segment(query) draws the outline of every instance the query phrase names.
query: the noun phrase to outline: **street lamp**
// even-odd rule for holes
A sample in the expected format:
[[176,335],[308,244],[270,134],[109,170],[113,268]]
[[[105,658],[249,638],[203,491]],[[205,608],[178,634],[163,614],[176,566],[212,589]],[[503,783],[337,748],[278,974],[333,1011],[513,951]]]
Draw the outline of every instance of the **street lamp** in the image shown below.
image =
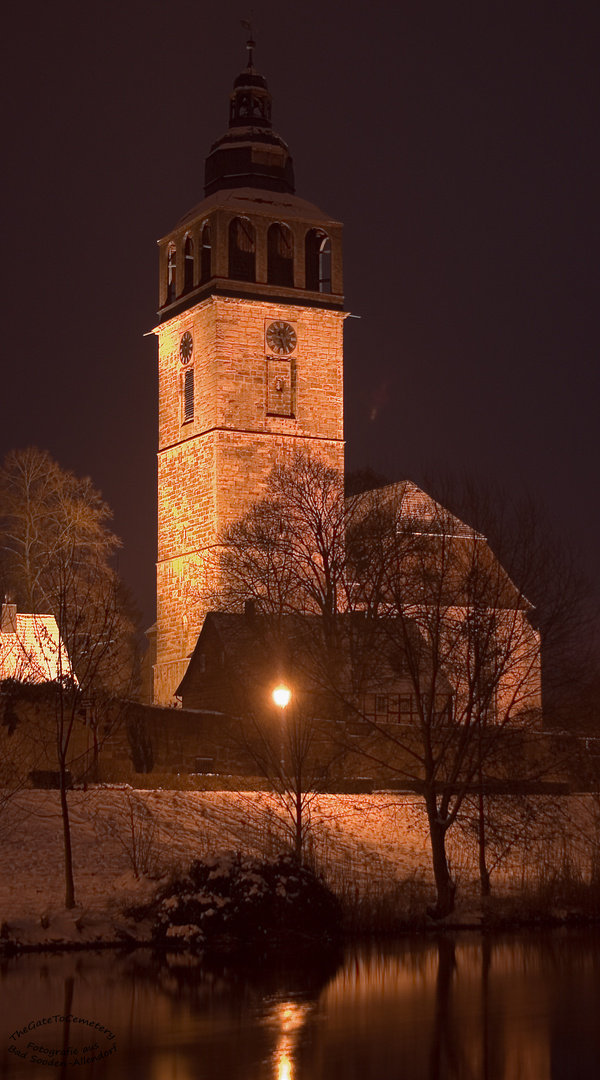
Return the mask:
[[280,684],[273,689],[272,694],[272,698],[275,705],[281,709],[281,762],[282,782],[285,771],[284,738],[285,726],[285,710],[289,703],[292,695],[291,691],[287,686]]
[[286,708],[291,698],[291,690],[284,685],[279,685],[273,689],[272,697],[275,704],[282,709]]

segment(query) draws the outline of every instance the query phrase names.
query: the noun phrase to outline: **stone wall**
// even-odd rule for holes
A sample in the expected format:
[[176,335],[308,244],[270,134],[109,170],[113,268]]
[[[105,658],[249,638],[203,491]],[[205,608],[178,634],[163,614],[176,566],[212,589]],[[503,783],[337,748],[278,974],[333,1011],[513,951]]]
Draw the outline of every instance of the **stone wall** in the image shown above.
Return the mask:
[[[154,671],[154,700],[160,703],[173,703],[173,694],[184,672],[208,607],[206,596],[215,585],[216,541],[221,531],[246,512],[263,493],[266,479],[273,466],[288,461],[297,449],[316,454],[343,472],[343,312],[230,297],[213,296],[159,328],[159,417],[156,665]],[[265,336],[267,326],[279,318],[293,323],[299,343],[288,361],[292,416],[272,415],[269,404],[269,362]],[[182,398],[185,368],[194,370],[194,417],[184,421]],[[183,333],[190,332],[194,345],[191,361],[183,366],[178,350]]]
[[[260,764],[266,736],[279,758],[282,717],[271,717],[272,731],[263,719],[260,731],[251,716],[242,720],[221,712],[184,710],[131,703],[126,707],[118,706],[93,727],[83,709],[75,711],[67,763],[73,782],[129,783],[132,787],[153,787],[203,789],[269,789],[277,771],[267,772]],[[317,720],[304,766],[306,785],[329,791],[411,790],[411,755],[392,744],[382,736],[372,736],[364,723],[347,724],[341,746],[339,725]],[[488,790],[493,793],[545,792],[600,790],[600,770],[597,756],[592,762],[588,741],[563,734],[520,732],[507,731],[506,744],[493,769],[487,769]],[[58,716],[55,702],[29,696],[27,691],[21,698],[3,699],[0,729],[1,786],[10,791],[33,782],[31,774],[57,771],[56,740]],[[405,743],[410,746],[410,733],[404,732]],[[369,757],[359,751],[366,747]]]

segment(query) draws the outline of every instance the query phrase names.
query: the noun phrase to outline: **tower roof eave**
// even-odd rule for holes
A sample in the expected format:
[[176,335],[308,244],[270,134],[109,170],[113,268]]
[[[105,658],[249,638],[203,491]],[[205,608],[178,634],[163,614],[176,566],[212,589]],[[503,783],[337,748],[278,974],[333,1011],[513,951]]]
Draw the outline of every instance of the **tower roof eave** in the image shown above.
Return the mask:
[[200,217],[206,216],[212,211],[218,208],[230,210],[242,215],[246,213],[263,214],[271,219],[275,216],[287,221],[300,220],[318,226],[340,226],[340,222],[334,220],[312,203],[297,196],[285,193],[254,188],[232,188],[217,191],[203,200],[190,210],[178,221],[173,230],[159,241],[159,245],[169,239],[173,233],[191,224]]

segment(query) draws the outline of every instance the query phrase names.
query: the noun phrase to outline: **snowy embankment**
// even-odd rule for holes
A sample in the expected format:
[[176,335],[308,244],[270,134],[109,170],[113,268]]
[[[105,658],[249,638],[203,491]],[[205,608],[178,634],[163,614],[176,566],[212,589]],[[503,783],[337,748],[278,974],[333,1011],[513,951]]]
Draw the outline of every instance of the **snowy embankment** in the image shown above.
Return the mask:
[[[76,907],[67,913],[64,908],[64,855],[58,791],[23,791],[9,801],[0,816],[0,921],[4,940],[32,945],[56,945],[60,942],[112,942],[129,936],[143,940],[148,928],[134,922],[123,913],[127,906],[152,895],[159,877],[187,866],[192,859],[228,849],[270,857],[282,850],[285,818],[278,797],[264,793],[154,790],[135,791],[126,787],[95,787],[69,793]],[[430,850],[422,800],[415,796],[384,793],[372,795],[318,795],[312,802],[308,855],[335,890],[358,896],[361,891],[406,882],[429,891],[431,884]],[[449,845],[453,869],[463,897],[471,893],[475,882],[476,855],[472,845],[457,830]],[[511,862],[495,875],[496,884],[522,883],[525,866],[531,862],[531,845],[527,851],[512,851]]]
[[[3,873],[0,882],[0,920],[10,940],[25,943],[113,940],[120,934],[144,935],[144,927],[136,926],[122,913],[127,904],[151,894],[156,887],[156,877],[212,852],[229,849],[272,856],[283,848],[282,809],[277,799],[265,793],[154,791],[136,791],[126,788],[99,787],[70,793],[69,800],[77,908],[70,912],[64,910],[64,855],[58,791],[26,791],[12,798],[0,817],[0,850]],[[323,795],[316,798],[311,806],[312,854],[328,876],[359,886],[363,879],[395,880],[429,874],[429,848],[419,803],[412,797]],[[133,875],[134,846],[140,877]]]

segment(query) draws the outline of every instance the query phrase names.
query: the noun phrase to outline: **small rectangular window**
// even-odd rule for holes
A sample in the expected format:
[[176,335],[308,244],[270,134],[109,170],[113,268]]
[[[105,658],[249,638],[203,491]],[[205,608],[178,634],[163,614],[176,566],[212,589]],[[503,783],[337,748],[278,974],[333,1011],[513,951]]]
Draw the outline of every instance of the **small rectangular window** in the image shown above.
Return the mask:
[[184,380],[183,422],[187,422],[193,420],[194,416],[194,373],[193,368],[189,368],[185,371]]

